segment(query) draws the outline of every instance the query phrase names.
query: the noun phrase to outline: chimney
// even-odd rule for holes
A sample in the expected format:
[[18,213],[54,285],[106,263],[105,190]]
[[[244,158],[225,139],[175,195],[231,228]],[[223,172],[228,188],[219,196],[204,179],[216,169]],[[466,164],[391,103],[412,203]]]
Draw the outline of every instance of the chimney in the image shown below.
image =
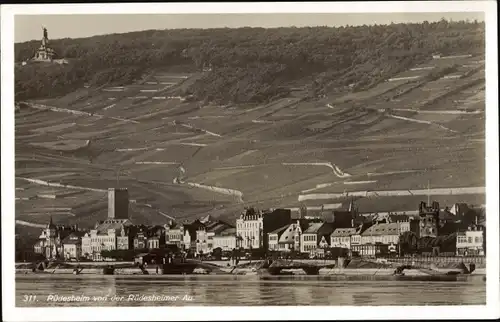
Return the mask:
[[351,227],[354,227],[354,219],[351,219]]
[[475,219],[475,223],[477,227],[478,224],[478,217],[476,214]]

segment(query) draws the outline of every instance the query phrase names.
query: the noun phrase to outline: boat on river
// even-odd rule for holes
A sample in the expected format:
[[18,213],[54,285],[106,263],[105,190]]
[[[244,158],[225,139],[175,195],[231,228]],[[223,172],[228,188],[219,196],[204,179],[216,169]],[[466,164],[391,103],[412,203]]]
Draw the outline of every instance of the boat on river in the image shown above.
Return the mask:
[[114,275],[115,269],[113,266],[108,266],[103,268],[103,275]]

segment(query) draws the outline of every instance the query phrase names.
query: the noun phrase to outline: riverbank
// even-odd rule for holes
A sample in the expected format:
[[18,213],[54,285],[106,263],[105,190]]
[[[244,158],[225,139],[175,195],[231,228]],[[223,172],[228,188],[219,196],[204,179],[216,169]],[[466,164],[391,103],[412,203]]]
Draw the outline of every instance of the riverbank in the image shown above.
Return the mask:
[[[395,268],[398,266],[406,264],[415,265],[433,265],[433,268],[450,270],[457,267],[462,260],[467,266],[471,262],[475,263],[477,269],[486,268],[485,261],[478,262],[477,260],[472,260],[468,258],[457,258],[455,262],[442,262],[440,257],[430,260],[429,258],[425,259],[417,258],[413,259],[401,258],[391,259],[390,261],[386,260],[352,259],[347,268],[359,269],[370,268]],[[70,268],[77,267],[101,269],[105,266],[112,265],[118,268],[134,268],[134,262],[114,261],[104,261],[102,262],[63,262],[52,265],[57,265],[61,268]],[[223,269],[234,268],[234,264],[231,260],[211,261],[201,261],[190,259],[188,261],[197,263],[202,266],[209,265]],[[315,259],[301,259],[293,261],[320,266],[331,265],[336,265],[339,263],[335,260]],[[262,260],[254,260],[252,261],[243,259],[239,261],[237,268],[259,268],[264,261]],[[23,268],[29,268],[33,267],[33,263],[25,262],[19,262],[15,264],[16,269]]]
[[[388,276],[394,274],[394,269],[390,268],[375,269],[371,268],[352,269],[346,268],[335,268],[331,269],[319,269],[319,275],[337,275],[360,276]],[[15,270],[17,275],[64,275],[73,274],[73,269],[61,268],[50,269],[40,272],[34,272],[30,269],[19,268]],[[251,268],[237,268],[229,267],[220,269],[224,273],[220,273],[217,275],[267,275],[265,270],[259,270]],[[144,276],[153,275],[157,276],[156,268],[145,268],[149,275],[144,275],[139,268],[119,268],[115,270],[115,275],[140,275]],[[92,268],[86,268],[81,271],[80,275],[102,275],[102,269]],[[283,274],[298,275],[306,275],[304,271],[300,269],[291,269],[289,270],[283,270]],[[409,276],[423,276],[428,274],[419,270],[405,270],[405,274]],[[478,269],[468,276],[486,276],[486,270],[484,269]],[[210,274],[207,271],[199,270],[190,275],[200,275]],[[437,269],[437,271],[444,274],[450,270],[444,269]]]
[[[355,268],[351,269],[347,268],[335,268],[331,269],[319,269],[319,275],[338,275],[361,276],[386,276],[393,275],[395,269],[391,268]],[[257,274],[265,274],[266,271],[247,268],[241,269],[236,268],[232,272],[232,274],[240,275]],[[281,270],[283,274],[300,275],[307,275],[302,269],[293,269],[285,270]],[[405,275],[412,276],[423,276],[428,274],[422,271],[418,270],[405,270]],[[476,269],[471,275],[486,276],[486,269]],[[445,269],[436,269],[437,272],[445,274],[451,270]]]
[[[475,257],[474,259],[466,258],[458,258],[454,261],[443,261],[442,258],[437,257],[433,258],[420,258],[408,259],[410,258],[380,259],[376,260],[370,259],[354,259],[349,261],[348,268],[395,268],[402,265],[414,265],[426,267],[427,266],[433,266],[433,268],[450,270],[459,267],[462,261],[467,267],[470,263],[474,263],[477,269],[486,267],[485,261],[478,261]],[[331,265],[338,265],[338,261],[329,259],[296,259],[295,262],[298,262],[320,266]],[[239,267],[258,267],[264,261],[260,260],[240,260],[238,266]],[[231,261],[227,260],[225,261],[203,261],[203,263],[214,265],[224,268],[233,266]]]

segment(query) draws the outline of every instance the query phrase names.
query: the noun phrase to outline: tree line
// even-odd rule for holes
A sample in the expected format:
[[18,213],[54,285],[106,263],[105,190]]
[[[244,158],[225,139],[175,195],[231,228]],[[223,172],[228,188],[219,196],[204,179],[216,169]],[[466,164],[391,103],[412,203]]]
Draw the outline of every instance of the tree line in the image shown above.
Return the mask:
[[[78,39],[63,39],[51,40],[50,44],[59,56],[69,60],[69,65],[28,64],[15,66],[15,82],[16,98],[20,100],[55,97],[73,91],[86,85],[99,86],[130,83],[154,69],[168,69],[189,72],[202,70],[203,66],[211,64],[212,70],[178,94],[191,95],[198,100],[206,100],[221,103],[260,103],[289,94],[290,84],[300,82],[309,89],[311,98],[347,87],[354,91],[369,88],[414,65],[429,59],[433,53],[447,54],[484,54],[485,40],[485,27],[483,22],[452,22],[443,19],[437,22],[362,26],[283,28],[266,29],[262,28],[153,30],[91,37]],[[38,45],[38,40],[15,44],[15,58],[18,63],[30,59]]]

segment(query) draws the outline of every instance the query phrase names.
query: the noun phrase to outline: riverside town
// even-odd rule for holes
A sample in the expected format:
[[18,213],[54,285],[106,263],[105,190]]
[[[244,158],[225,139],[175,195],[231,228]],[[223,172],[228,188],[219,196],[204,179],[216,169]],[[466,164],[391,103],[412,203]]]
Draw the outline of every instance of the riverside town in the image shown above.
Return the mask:
[[[15,306],[143,306],[145,301],[157,305],[235,306],[304,305],[311,306],[482,305],[486,303],[486,273],[487,235],[486,211],[491,212],[488,222],[490,238],[494,235],[496,209],[486,208],[488,171],[485,166],[486,99],[486,26],[483,11],[465,13],[371,12],[361,13],[211,14],[204,28],[203,14],[43,15],[15,15],[16,37],[26,34],[14,44],[14,60],[15,172],[11,174],[15,192]],[[130,21],[141,21],[137,30],[130,29]],[[67,28],[69,23],[96,28]],[[158,24],[140,31],[153,20]]]
[[[316,264],[330,260],[334,265],[349,266],[350,262],[377,263],[407,263],[416,261],[437,265],[472,263],[474,267],[485,265],[485,212],[483,207],[474,207],[461,203],[441,208],[438,202],[421,202],[414,214],[388,213],[360,214],[353,200],[344,210],[322,210],[310,215],[305,205],[294,215],[290,209],[276,209],[262,210],[247,208],[234,223],[213,219],[209,214],[193,221],[180,223],[170,220],[163,225],[145,226],[130,219],[128,190],[124,188],[110,188],[108,192],[108,218],[103,221],[98,221],[92,229],[84,230],[75,225],[70,226],[58,225],[52,221],[52,217],[31,250],[23,249],[16,253],[18,261],[35,260],[32,271],[65,267],[64,263],[72,263],[75,268],[73,273],[79,274],[82,267],[73,264],[80,262],[106,262],[103,272],[107,274],[116,273],[113,263],[118,261],[122,267],[127,260],[144,273],[168,273],[167,267],[176,268],[173,272],[192,273],[209,273],[215,268],[222,269],[230,267],[232,272],[240,262],[260,262],[262,267],[271,260],[285,260],[280,263],[285,269],[302,268],[309,274],[318,274],[317,269],[306,270],[309,258]],[[192,265],[173,265],[175,263],[186,264],[188,259],[192,259]],[[281,270],[269,270],[274,273],[281,273]],[[294,266],[292,260],[299,260]]]

